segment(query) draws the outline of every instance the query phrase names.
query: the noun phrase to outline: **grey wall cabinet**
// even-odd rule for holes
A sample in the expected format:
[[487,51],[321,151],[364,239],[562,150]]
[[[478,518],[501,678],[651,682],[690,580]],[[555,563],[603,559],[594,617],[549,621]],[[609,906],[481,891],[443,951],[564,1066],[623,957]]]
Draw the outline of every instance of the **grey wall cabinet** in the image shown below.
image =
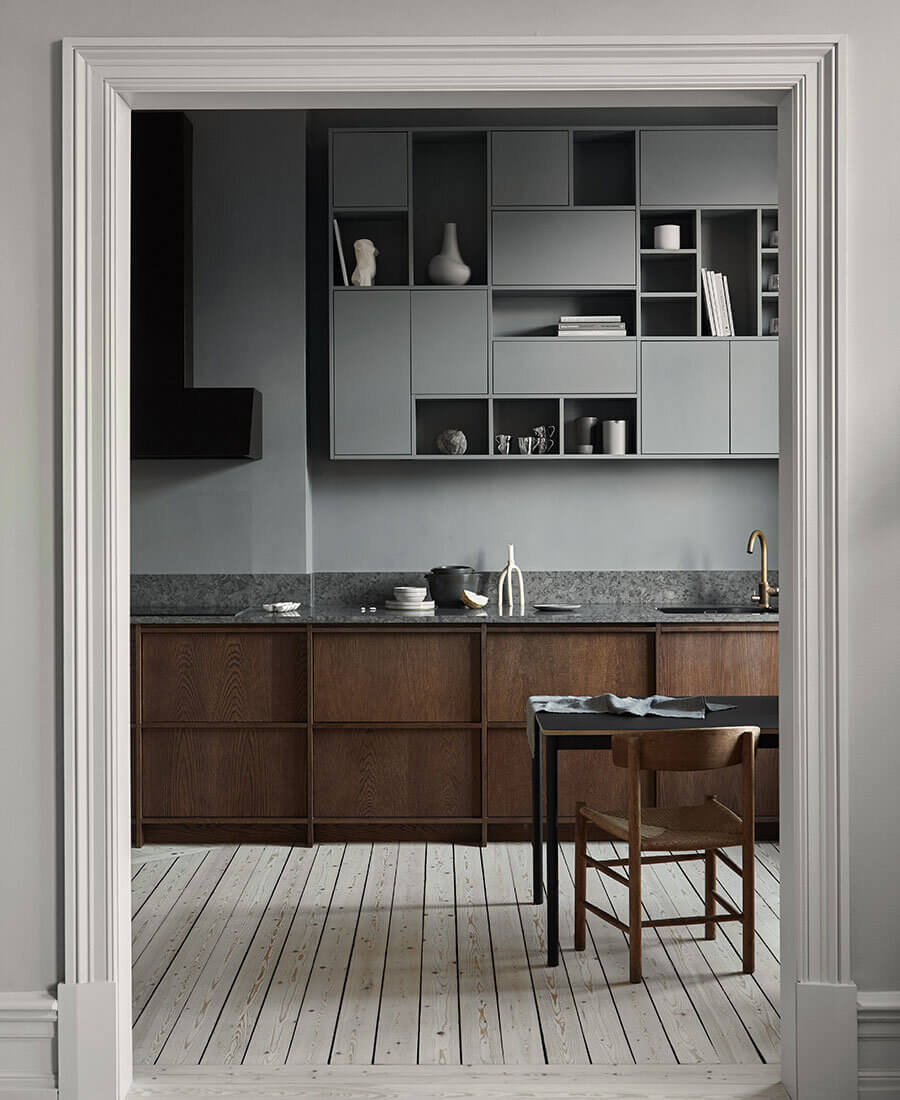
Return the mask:
[[776,132],[772,130],[710,130],[645,130],[641,132],[641,203],[647,205],[697,206],[714,205],[745,206],[773,206],[777,204]]
[[525,339],[495,341],[493,352],[493,388],[496,393],[509,394],[602,394],[637,393],[637,346],[634,340],[533,340]]
[[414,392],[419,395],[448,394],[486,394],[488,390],[488,308],[486,290],[453,289],[413,290],[411,298],[413,384]]
[[361,289],[333,292],[333,431],[334,453],[341,456],[406,455],[411,454],[410,293],[404,290]]
[[335,132],[332,144],[332,203],[335,208],[401,208],[407,206],[408,192],[408,160],[406,132],[361,132]]
[[725,341],[686,341],[645,341],[642,350],[641,383],[641,410],[642,452],[646,454],[729,454],[730,423],[729,346]]
[[569,131],[512,131],[494,131],[491,136],[492,164],[492,203],[496,206],[566,206],[569,202]]
[[776,454],[779,448],[778,431],[778,341],[760,340],[756,341],[737,341],[731,344],[731,452],[737,454]]
[[493,279],[494,285],[565,286],[627,285],[635,283],[635,214],[631,211],[603,211],[567,210],[563,211],[494,211],[492,218]]
[[[331,457],[458,461],[481,458],[503,462],[522,458],[514,442],[510,455],[497,452],[496,435],[526,435],[534,424],[555,424],[557,447],[530,460],[775,457],[777,453],[777,340],[766,336],[780,304],[768,281],[779,269],[779,251],[771,236],[778,227],[775,127],[480,127],[464,126],[331,130],[328,274],[331,287]],[[369,236],[380,250],[375,288],[344,287],[331,219],[338,223],[350,271],[353,240]],[[465,287],[431,285],[428,268],[449,221],[457,224],[461,253],[472,270]],[[727,276],[735,336],[712,337],[700,274],[704,266]],[[575,423],[589,417],[627,420],[625,456],[580,449]],[[444,454],[436,439],[449,426],[465,431],[468,446],[463,456]],[[655,249],[654,228],[672,221],[681,227],[680,249]],[[613,337],[595,328],[611,317],[622,323]],[[563,318],[579,318],[578,332],[557,333]]]

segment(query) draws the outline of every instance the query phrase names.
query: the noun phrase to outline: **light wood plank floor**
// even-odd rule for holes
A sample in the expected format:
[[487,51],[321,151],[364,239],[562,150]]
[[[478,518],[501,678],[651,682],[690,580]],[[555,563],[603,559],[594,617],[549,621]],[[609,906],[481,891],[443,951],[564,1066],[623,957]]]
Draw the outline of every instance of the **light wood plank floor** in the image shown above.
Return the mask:
[[[132,854],[134,1033],[135,1066],[177,1067],[370,1066],[706,1066],[776,1066],[780,1057],[778,932],[779,852],[772,844],[757,847],[757,971],[752,977],[740,974],[740,926],[723,924],[715,941],[702,940],[702,928],[664,928],[644,934],[644,982],[629,984],[625,935],[589,914],[587,951],[573,951],[573,845],[561,845],[561,966],[545,968],[545,907],[530,905],[530,846],[494,843],[485,848],[444,844],[321,844],[313,849],[261,846],[148,846]],[[650,919],[702,910],[702,863],[645,868],[644,905]],[[592,871],[588,897],[623,917],[627,912],[627,890]],[[720,863],[720,890],[739,900],[739,878]],[[591,854],[611,857],[616,846],[596,843]]]

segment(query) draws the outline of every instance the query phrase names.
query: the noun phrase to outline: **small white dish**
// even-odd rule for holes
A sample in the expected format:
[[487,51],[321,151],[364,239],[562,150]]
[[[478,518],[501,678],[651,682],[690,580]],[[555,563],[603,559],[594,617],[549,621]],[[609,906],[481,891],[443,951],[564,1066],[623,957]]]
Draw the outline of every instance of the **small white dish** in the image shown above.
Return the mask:
[[288,601],[286,602],[280,602],[264,604],[263,608],[265,611],[277,614],[282,614],[297,611],[301,606],[300,602],[294,602]]
[[435,600],[422,600],[414,602],[409,602],[394,600],[386,600],[385,605],[386,609],[391,610],[418,612],[416,611],[432,611],[435,607]]
[[534,605],[536,610],[550,612],[560,612],[573,611],[581,608],[582,604],[538,603]]

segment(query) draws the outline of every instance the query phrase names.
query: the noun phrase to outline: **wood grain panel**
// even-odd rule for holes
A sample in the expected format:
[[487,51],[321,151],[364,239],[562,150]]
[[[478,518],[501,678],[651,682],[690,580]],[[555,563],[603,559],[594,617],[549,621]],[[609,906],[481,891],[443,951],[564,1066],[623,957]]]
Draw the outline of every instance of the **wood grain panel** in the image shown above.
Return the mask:
[[480,816],[480,731],[472,729],[316,729],[314,734],[314,813],[316,818],[379,818],[394,817],[451,818]]
[[545,631],[511,632],[504,630],[489,631],[487,641],[487,677],[488,721],[493,722],[522,722],[527,697],[536,694],[561,694],[584,695],[609,691],[622,695],[645,695],[653,692],[654,638],[653,632],[595,632]]
[[778,693],[778,632],[743,629],[739,630],[715,631],[698,629],[689,631],[663,632],[660,637],[660,674],[658,691],[662,694],[677,695],[707,694],[712,695],[774,695]]
[[481,721],[480,663],[480,635],[472,632],[447,633],[427,629],[406,633],[364,631],[316,635],[314,639],[314,713],[316,722],[468,722]]
[[151,818],[303,817],[306,813],[306,731],[295,729],[174,729],[144,729],[142,791],[144,816]]
[[[778,635],[776,630],[728,629],[698,630],[663,632],[660,638],[659,693],[674,695],[769,695],[778,693]],[[659,773],[658,796],[661,807],[699,803],[708,794],[716,794],[720,800],[736,811],[740,810],[740,767],[711,772]],[[778,749],[761,749],[756,756],[756,813],[758,818],[778,818]]]
[[306,722],[306,632],[282,631],[183,631],[141,632],[143,719],[144,723],[236,722]]
[[[627,810],[626,770],[613,767],[609,750],[579,750],[559,752],[559,770],[558,812],[561,818],[574,817],[575,801],[583,800],[596,809],[611,810]],[[531,817],[531,757],[524,729],[491,729],[488,733],[488,818]],[[645,776],[645,797],[650,790]]]

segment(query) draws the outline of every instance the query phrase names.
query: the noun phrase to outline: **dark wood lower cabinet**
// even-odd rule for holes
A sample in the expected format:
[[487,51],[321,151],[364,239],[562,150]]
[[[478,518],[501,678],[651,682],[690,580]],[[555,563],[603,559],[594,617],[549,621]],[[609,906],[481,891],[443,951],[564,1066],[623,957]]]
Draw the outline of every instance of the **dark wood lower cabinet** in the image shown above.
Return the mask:
[[[777,694],[777,626],[769,623],[729,627],[443,626],[418,627],[133,627],[132,725],[134,838],[136,843],[215,840],[284,843],[361,839],[426,839],[483,842],[490,836],[526,836],[530,829],[530,757],[523,722],[527,694],[585,694],[611,690],[621,694]],[[562,821],[571,819],[578,799],[607,810],[626,808],[624,771],[613,766],[608,752],[565,752],[560,755],[559,800]],[[709,791],[737,806],[737,779],[720,772],[659,775],[655,791],[646,780],[645,796],[663,804],[699,800]],[[777,750],[763,750],[758,757],[758,818],[778,819]]]
[[396,818],[453,820],[481,818],[480,729],[386,729],[382,728],[332,729],[316,727],[313,742],[314,778],[314,811],[316,819],[348,820]]
[[144,819],[165,818],[306,818],[307,809],[306,754],[306,728],[174,728],[144,728],[142,740],[142,809]]

